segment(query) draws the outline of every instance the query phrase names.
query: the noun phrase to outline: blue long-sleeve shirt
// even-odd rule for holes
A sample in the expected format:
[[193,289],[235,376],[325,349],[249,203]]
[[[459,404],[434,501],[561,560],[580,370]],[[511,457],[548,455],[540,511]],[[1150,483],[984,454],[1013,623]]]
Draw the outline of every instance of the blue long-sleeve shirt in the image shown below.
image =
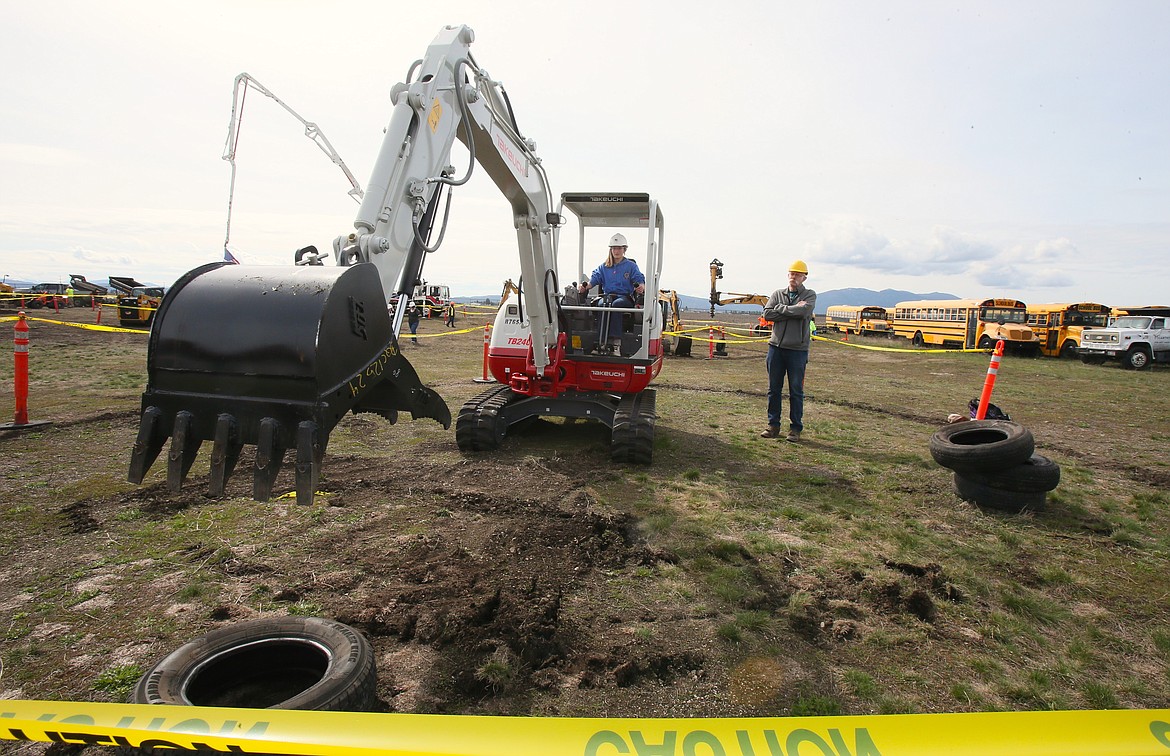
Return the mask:
[[604,294],[624,295],[633,297],[635,287],[639,284],[645,284],[645,277],[634,260],[626,257],[612,267],[608,267],[603,264],[593,271],[590,278],[590,286],[601,284]]

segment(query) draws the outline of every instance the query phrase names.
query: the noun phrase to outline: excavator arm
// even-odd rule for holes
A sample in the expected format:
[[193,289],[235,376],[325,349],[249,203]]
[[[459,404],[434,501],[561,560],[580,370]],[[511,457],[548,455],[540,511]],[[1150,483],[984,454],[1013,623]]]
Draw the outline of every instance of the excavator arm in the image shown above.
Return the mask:
[[[442,242],[443,227],[433,243],[430,239],[443,203],[442,224],[446,221],[451,189],[466,182],[477,165],[489,175],[509,203],[517,236],[532,343],[531,363],[538,373],[547,367],[558,336],[553,230],[560,216],[550,212],[552,196],[533,143],[521,136],[504,89],[476,64],[469,51],[475,34],[466,26],[445,27],[392,93],[394,110],[351,232],[334,239],[334,267],[323,264],[329,257],[310,246],[297,251],[293,268],[211,264],[189,271],[172,286],[157,311],[148,347],[148,382],[142,398],[142,417],[131,457],[129,479],[139,484],[169,439],[167,479],[170,490],[179,491],[203,441],[212,441],[210,494],[221,496],[245,446],[254,446],[253,498],[268,500],[286,450],[295,449],[297,501],[311,502],[330,432],[347,412],[374,412],[396,422],[400,410],[450,426],[451,414],[445,402],[422,382],[397,345],[404,307],[389,310],[388,303],[407,300],[420,278],[426,257]],[[448,163],[455,138],[465,143],[472,158],[466,174],[456,179]]]
[[[439,246],[426,246],[426,214],[437,212],[440,190],[465,184],[477,164],[486,172],[511,206],[523,281],[540,283],[526,285],[526,303],[532,323],[534,355],[538,369],[548,365],[548,349],[558,337],[553,303],[556,292],[553,232],[558,216],[551,213],[552,195],[534,143],[520,134],[504,89],[473,61],[469,47],[475,36],[468,26],[446,27],[432,43],[425,58],[410,69],[418,76],[393,88],[394,109],[355,223],[355,231],[334,241],[334,251],[341,266],[370,261],[378,268],[383,288],[392,297],[411,293],[420,276],[426,254]],[[463,177],[453,178],[448,163],[453,143],[457,137],[467,146],[472,162]]]

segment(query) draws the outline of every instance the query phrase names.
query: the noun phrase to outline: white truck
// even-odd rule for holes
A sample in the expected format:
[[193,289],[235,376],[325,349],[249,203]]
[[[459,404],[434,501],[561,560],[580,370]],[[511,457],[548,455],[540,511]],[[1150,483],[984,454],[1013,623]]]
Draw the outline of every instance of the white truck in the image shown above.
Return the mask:
[[1170,362],[1170,307],[1134,307],[1124,309],[1128,314],[1117,318],[1109,327],[1085,330],[1079,350],[1082,361],[1087,364],[1100,364],[1108,360],[1120,360],[1123,367],[1140,370],[1146,368],[1153,362]]

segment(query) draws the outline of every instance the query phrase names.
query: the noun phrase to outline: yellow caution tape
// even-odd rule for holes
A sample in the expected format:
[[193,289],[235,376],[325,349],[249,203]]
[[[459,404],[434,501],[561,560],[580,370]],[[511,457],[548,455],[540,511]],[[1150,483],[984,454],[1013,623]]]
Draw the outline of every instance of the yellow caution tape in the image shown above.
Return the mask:
[[[832,339],[817,335],[813,335],[813,340],[866,350],[874,351],[925,354],[989,353],[991,349],[933,349],[886,347],[860,344]],[[770,339],[770,335],[754,336],[748,336],[736,339],[712,337],[705,338],[692,336],[693,341],[713,343],[738,344],[763,343]],[[663,336],[676,336],[711,330],[705,327],[694,328],[683,329],[676,331],[663,331]],[[720,329],[726,332],[745,331],[751,332],[748,328],[725,328]]]
[[[912,352],[918,355],[956,355],[963,352],[989,352],[991,349],[903,349],[898,346],[875,346],[868,344],[856,344],[822,336],[812,336],[816,341],[878,352]],[[116,328],[111,325],[91,325],[83,323],[71,323],[40,317],[26,317],[26,321],[66,325],[70,328],[79,328],[91,331],[107,331],[113,334],[144,334],[150,332],[134,328]],[[761,344],[769,340],[770,336],[752,336],[741,338],[706,338],[691,336],[692,341],[720,344]],[[442,331],[437,334],[399,334],[399,341],[409,338],[433,338],[441,336],[455,336],[461,334],[474,334],[484,329],[481,324],[473,327],[450,331]],[[684,336],[702,331],[709,331],[709,328],[688,328],[675,331],[662,331],[662,336]],[[15,321],[16,316],[0,317],[0,323]],[[725,328],[724,331],[747,330],[739,329]]]
[[873,351],[931,354],[949,354],[977,352],[982,353],[990,352],[990,349],[974,349],[940,348],[932,349],[889,347],[885,347],[861,344],[847,341],[843,341],[815,335],[814,339],[844,346]]
[[[25,316],[26,321],[34,321],[38,323],[50,323],[56,325],[68,325],[69,328],[78,328],[89,331],[104,331],[110,334],[150,334],[150,330],[145,330],[134,328],[118,328],[111,325],[91,325],[88,323],[70,323],[66,321],[53,321],[46,317],[31,317]],[[15,321],[16,316],[10,316],[0,317],[0,323],[6,323],[9,321]]]
[[484,327],[481,325],[479,326],[456,330],[450,330],[437,333],[423,334],[424,333],[410,334],[409,332],[400,334],[399,339],[401,341],[407,338],[427,338],[448,336],[476,332],[482,332]]
[[144,748],[187,748],[243,753],[277,752],[305,756],[382,754],[408,756],[543,756],[566,753],[575,756],[899,756],[1019,756],[1029,754],[1076,754],[1080,756],[1167,756],[1170,752],[1170,710],[1077,711],[770,718],[633,719],[505,717],[362,713],[10,700],[0,701],[0,739]]

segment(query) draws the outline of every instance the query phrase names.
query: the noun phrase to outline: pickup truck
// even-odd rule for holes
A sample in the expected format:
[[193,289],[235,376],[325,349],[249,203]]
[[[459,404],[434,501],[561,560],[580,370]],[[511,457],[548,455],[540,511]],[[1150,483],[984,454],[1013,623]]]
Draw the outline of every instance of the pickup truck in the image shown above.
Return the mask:
[[73,303],[67,295],[67,285],[59,283],[39,283],[27,289],[23,289],[16,292],[24,301],[24,306],[30,309],[36,309],[44,307],[70,307]]
[[1119,360],[1125,368],[1142,370],[1154,362],[1170,362],[1170,315],[1131,314],[1117,318],[1109,327],[1085,330],[1079,350],[1082,361],[1087,364],[1100,364],[1108,360]]

